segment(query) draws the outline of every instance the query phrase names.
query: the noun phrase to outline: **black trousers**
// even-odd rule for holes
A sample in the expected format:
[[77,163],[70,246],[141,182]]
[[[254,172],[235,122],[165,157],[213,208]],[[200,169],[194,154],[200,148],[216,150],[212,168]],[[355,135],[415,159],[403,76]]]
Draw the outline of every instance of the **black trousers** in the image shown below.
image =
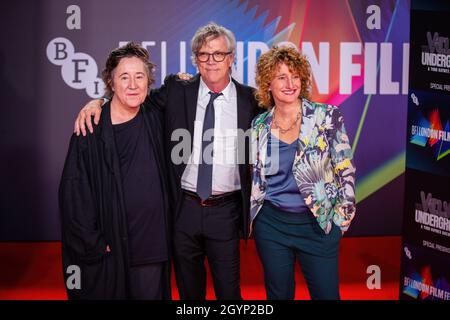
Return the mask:
[[206,300],[206,278],[205,257],[207,258],[211,270],[216,298],[220,300],[241,300],[240,281],[240,246],[238,222],[242,207],[241,201],[237,199],[215,206],[203,207],[194,199],[184,196],[180,211],[175,222],[174,231],[174,262],[177,285],[181,300]]
[[159,300],[163,299],[163,283],[165,266],[166,262],[162,262],[158,263],[155,263],[133,266],[130,267],[130,291],[131,299],[136,300]]

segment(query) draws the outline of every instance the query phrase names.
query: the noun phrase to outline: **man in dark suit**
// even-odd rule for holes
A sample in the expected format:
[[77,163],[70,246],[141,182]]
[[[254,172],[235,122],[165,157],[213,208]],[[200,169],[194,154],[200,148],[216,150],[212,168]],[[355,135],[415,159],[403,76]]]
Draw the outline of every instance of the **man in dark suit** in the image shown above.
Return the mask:
[[[231,78],[231,67],[234,60],[236,42],[233,33],[224,27],[211,23],[198,29],[191,42],[192,58],[200,73],[188,81],[183,81],[173,75],[167,77],[160,89],[152,90],[146,102],[162,110],[164,114],[166,156],[169,161],[168,177],[174,206],[173,234],[175,275],[181,299],[203,300],[206,296],[206,272],[204,261],[207,257],[211,269],[216,297],[220,299],[241,299],[240,284],[239,230],[245,239],[248,235],[248,228],[251,181],[250,170],[248,164],[248,143],[242,149],[238,144],[239,140],[238,133],[247,130],[258,111],[252,88],[243,85]],[[75,126],[84,130],[85,119],[90,119],[90,115],[99,115],[98,103],[93,107],[88,105],[80,113]],[[188,137],[191,141],[180,141],[179,136]],[[188,148],[179,148],[184,144]]]

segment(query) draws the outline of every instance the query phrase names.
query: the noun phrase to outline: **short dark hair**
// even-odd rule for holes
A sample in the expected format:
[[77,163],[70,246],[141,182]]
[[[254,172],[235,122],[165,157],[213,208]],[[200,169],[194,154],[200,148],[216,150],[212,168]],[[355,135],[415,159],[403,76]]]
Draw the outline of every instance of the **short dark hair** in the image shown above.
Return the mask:
[[156,65],[149,60],[149,52],[143,47],[133,42],[130,42],[125,45],[111,51],[105,64],[105,68],[102,72],[102,78],[105,85],[105,96],[111,98],[113,95],[112,85],[113,73],[115,69],[123,58],[136,57],[140,59],[144,63],[148,80],[148,84],[149,86],[155,82],[153,71]]

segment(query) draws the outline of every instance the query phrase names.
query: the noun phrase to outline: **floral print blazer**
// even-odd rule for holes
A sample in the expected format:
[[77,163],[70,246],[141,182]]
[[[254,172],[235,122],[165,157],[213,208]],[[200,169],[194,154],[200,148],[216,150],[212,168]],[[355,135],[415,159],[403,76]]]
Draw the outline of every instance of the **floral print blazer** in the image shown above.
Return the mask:
[[[326,235],[331,231],[333,221],[343,231],[347,230],[355,214],[355,168],[352,162],[352,152],[348,137],[345,129],[342,115],[337,107],[331,105],[316,103],[303,99],[301,127],[295,158],[292,167],[292,171],[302,197]],[[250,233],[252,229],[253,222],[263,205],[267,186],[265,175],[267,168],[266,160],[268,139],[272,122],[274,107],[272,109],[257,116],[252,122],[251,130],[253,159],[252,172],[252,190],[251,194]]]

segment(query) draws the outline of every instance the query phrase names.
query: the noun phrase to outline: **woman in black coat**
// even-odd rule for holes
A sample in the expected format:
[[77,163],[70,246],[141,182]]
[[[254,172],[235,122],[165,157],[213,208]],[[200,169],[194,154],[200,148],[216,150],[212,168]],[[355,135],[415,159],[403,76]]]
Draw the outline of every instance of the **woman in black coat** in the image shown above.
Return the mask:
[[147,96],[149,86],[154,82],[152,71],[154,65],[150,62],[147,50],[132,42],[111,52],[108,58],[103,75],[107,93],[112,100],[104,105],[100,121],[92,133],[85,136],[72,135],[59,190],[59,201],[61,214],[63,270],[69,299],[170,299],[170,238],[166,173],[162,140],[162,118],[157,108],[144,108],[143,103]]

